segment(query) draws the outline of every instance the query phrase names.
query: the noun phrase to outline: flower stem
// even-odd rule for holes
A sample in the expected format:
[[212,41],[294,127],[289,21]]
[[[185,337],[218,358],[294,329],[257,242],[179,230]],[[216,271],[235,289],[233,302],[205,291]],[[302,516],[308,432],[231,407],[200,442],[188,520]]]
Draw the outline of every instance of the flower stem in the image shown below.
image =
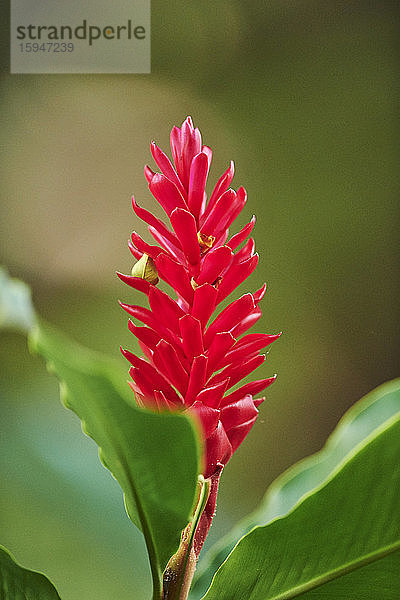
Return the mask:
[[200,491],[195,513],[192,520],[183,532],[180,546],[177,552],[171,559],[164,574],[164,588],[162,600],[186,600],[189,592],[197,561],[197,557],[193,548],[193,542],[200,519],[208,500],[211,485],[209,480],[205,480],[201,474],[199,478]]

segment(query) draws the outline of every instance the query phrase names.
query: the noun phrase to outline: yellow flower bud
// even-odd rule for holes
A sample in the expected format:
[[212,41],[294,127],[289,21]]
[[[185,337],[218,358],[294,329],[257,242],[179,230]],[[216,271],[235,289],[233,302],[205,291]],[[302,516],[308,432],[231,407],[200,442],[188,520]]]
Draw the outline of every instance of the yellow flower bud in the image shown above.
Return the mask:
[[141,278],[147,281],[152,284],[157,284],[159,281],[157,270],[153,259],[146,254],[144,254],[135,264],[132,268],[132,276]]

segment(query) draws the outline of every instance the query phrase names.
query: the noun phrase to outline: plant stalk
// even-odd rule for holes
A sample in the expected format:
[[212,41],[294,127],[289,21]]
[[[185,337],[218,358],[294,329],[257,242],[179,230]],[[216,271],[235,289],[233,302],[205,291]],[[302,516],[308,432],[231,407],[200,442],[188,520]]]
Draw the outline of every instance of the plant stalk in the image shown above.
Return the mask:
[[170,560],[164,573],[163,584],[163,591],[162,600],[187,600],[188,595],[195,570],[198,557],[195,552],[193,546],[194,539],[200,519],[209,497],[211,485],[209,480],[205,480],[200,474],[199,479],[200,490],[199,497],[194,515],[192,520],[182,533],[181,542],[178,551]]

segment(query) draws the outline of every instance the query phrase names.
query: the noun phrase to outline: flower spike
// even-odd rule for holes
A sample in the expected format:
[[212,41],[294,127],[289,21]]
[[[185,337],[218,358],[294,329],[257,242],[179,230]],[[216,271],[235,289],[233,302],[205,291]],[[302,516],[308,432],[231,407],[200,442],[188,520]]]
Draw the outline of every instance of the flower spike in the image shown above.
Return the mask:
[[[189,116],[180,127],[173,127],[170,138],[172,161],[155,143],[151,142],[151,153],[160,173],[146,166],[144,171],[151,193],[166,213],[167,221],[159,219],[132,199],[134,213],[147,224],[150,234],[159,245],[151,245],[134,232],[129,247],[138,262],[130,275],[117,274],[122,281],[147,295],[150,309],[127,304],[120,304],[140,326],[130,319],[128,328],[136,337],[145,356],[141,359],[128,350],[121,350],[130,363],[131,384],[138,405],[157,411],[185,410],[197,419],[204,438],[204,478],[211,478],[211,493],[199,526],[199,536],[195,541],[196,554],[200,549],[214,514],[217,486],[222,469],[243,441],[256,421],[262,398],[254,397],[276,380],[276,376],[249,382],[232,391],[233,387],[264,362],[265,356],[259,352],[278,338],[280,334],[245,334],[261,316],[260,302],[266,291],[265,284],[253,294],[246,293],[231,301],[219,314],[212,316],[218,304],[231,295],[256,269],[259,259],[253,238],[249,238],[255,224],[255,217],[237,232],[230,234],[229,230],[248,200],[243,186],[235,191],[231,186],[234,175],[233,161],[218,180],[207,201],[206,187],[212,159],[212,150],[203,144],[200,132]],[[170,296],[156,287],[160,277],[173,289],[175,296]]]

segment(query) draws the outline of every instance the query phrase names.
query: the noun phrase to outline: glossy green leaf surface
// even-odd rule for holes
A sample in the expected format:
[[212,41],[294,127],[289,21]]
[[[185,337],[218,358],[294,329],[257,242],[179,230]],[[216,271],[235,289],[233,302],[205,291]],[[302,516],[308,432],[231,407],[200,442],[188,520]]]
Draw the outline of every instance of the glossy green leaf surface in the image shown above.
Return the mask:
[[195,600],[203,596],[209,586],[216,571],[231,552],[238,540],[256,526],[263,526],[278,517],[286,514],[307,494],[327,480],[334,470],[354,448],[389,418],[400,411],[400,379],[383,384],[369,393],[350,408],[340,421],[321,451],[301,461],[290,468],[275,480],[268,490],[260,506],[250,515],[239,523],[228,535],[223,538],[205,555],[198,568],[191,596]]
[[31,292],[29,286],[20,280],[10,277],[8,273],[4,267],[0,267],[0,328],[10,328],[26,332],[33,326],[35,319],[35,315],[31,298]]
[[142,410],[136,407],[133,395],[126,382],[126,374],[119,364],[91,351],[84,349],[58,333],[47,325],[40,323],[30,334],[30,347],[44,357],[50,370],[60,379],[62,400],[66,407],[75,412],[82,421],[82,428],[98,445],[101,460],[117,480],[123,489],[127,511],[131,519],[143,532],[149,554],[156,597],[160,583],[161,573],[170,557],[178,548],[181,531],[189,521],[194,502],[200,454],[196,430],[190,420],[182,414],[160,414]]
[[[286,516],[276,518],[264,527],[256,527],[241,540],[216,574],[212,585],[205,597],[206,600],[288,600],[292,598],[334,600],[398,600],[400,584],[400,409],[393,414],[350,450],[322,485],[311,491]],[[393,399],[395,407],[399,393],[398,386]]]
[[4,547],[0,546],[0,600],[61,600],[56,590],[49,580],[43,575],[39,573],[25,569],[17,564],[11,555]]

